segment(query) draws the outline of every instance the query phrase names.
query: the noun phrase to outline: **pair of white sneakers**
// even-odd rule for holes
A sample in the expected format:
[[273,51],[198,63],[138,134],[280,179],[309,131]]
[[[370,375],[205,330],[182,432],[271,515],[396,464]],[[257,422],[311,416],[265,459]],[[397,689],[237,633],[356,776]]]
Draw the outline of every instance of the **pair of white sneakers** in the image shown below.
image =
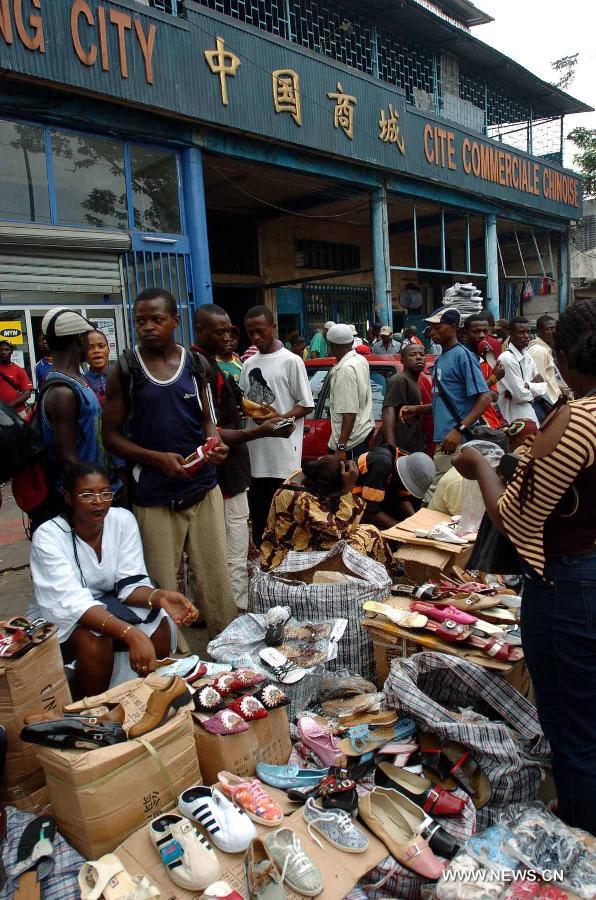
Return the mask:
[[183,791],[178,800],[178,809],[185,816],[199,825],[219,850],[228,853],[244,852],[257,834],[254,824],[246,813],[229,800],[222,792],[215,788],[198,785]]
[[225,797],[218,789],[197,785],[183,791],[178,800],[179,814],[175,812],[162,814],[149,823],[149,835],[165,866],[172,881],[179,886],[191,890],[203,890],[218,879],[220,872],[218,859],[205,835],[197,830],[192,823],[197,823],[219,850],[229,853],[244,852],[256,835],[255,826],[246,814]]

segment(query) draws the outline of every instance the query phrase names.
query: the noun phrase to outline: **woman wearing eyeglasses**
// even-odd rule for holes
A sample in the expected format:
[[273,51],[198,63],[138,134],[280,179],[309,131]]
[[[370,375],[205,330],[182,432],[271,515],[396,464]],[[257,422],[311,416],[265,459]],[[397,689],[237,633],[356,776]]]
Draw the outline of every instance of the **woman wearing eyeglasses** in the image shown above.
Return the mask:
[[132,514],[124,509],[112,508],[113,495],[107,473],[93,463],[78,463],[67,470],[64,480],[65,513],[42,524],[33,535],[30,563],[35,595],[28,615],[40,616],[57,625],[64,662],[74,664],[75,677],[71,689],[75,698],[95,695],[138,674],[142,678],[156,669],[156,659],[169,656],[175,644],[175,625],[189,625],[199,615],[193,605],[180,593],[155,588],[147,574],[138,527]]

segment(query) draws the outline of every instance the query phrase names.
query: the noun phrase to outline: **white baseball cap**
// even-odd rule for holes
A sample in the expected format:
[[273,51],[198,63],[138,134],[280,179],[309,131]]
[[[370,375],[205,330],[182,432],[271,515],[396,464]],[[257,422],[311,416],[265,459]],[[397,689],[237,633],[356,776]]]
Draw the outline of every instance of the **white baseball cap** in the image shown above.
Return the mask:
[[350,326],[345,324],[334,324],[329,330],[327,334],[327,341],[333,344],[342,345],[353,344],[354,336]]
[[44,316],[42,322],[42,332],[44,336],[57,337],[62,337],[79,335],[96,330],[96,326],[92,323],[80,313],[74,310],[62,307],[50,309]]

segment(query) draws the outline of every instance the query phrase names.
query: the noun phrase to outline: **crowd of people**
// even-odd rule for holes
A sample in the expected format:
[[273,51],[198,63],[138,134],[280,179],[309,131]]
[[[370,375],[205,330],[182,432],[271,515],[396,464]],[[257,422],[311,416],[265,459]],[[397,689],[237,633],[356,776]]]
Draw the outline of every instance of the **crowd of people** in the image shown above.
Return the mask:
[[[250,345],[240,359],[237,353],[240,331],[223,308],[210,304],[196,310],[194,344],[186,349],[175,340],[179,317],[175,298],[163,288],[141,292],[134,303],[135,344],[110,367],[108,338],[74,308],[51,309],[43,319],[37,368],[37,414],[45,447],[49,494],[32,516],[33,613],[57,624],[64,660],[75,665],[74,695],[96,694],[134,673],[145,675],[176,648],[180,630],[201,615],[210,636],[218,635],[247,604],[249,556],[256,556],[265,570],[277,567],[290,550],[326,550],[340,539],[391,568],[391,551],[382,533],[424,505],[452,515],[461,513],[463,480],[477,480],[490,519],[509,539],[523,562],[525,581],[522,623],[526,656],[536,691],[541,722],[554,750],[556,778],[567,799],[566,820],[582,824],[596,801],[596,736],[584,710],[596,685],[592,620],[596,614],[593,500],[596,450],[596,303],[579,300],[557,319],[541,315],[534,339],[527,320],[519,316],[503,326],[483,311],[463,319],[456,308],[442,307],[428,317],[425,335],[435,352],[433,360],[412,326],[397,338],[390,327],[374,322],[362,340],[353,325],[328,321],[316,329],[309,346],[297,332],[284,346],[271,308],[260,305],[247,309],[243,323]],[[315,406],[304,359],[334,358],[327,381],[330,432],[327,456],[302,462],[304,422]],[[0,341],[0,399],[26,418],[34,388],[26,372],[11,362],[12,344]],[[399,357],[401,370],[387,381],[380,424],[374,417],[368,354]],[[464,446],[477,436],[516,451],[514,471],[505,481],[478,453]],[[190,599],[178,590],[182,562],[187,568]]]

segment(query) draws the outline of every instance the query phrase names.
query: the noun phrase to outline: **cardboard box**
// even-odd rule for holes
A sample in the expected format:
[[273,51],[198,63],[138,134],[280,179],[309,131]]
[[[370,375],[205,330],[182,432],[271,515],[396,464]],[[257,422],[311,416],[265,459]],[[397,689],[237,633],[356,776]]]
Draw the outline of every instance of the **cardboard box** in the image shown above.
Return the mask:
[[409,581],[419,583],[440,578],[441,574],[447,574],[454,565],[464,568],[471,553],[473,544],[455,545],[416,537],[415,530],[420,528],[429,529],[440,523],[451,521],[451,516],[435,511],[424,508],[382,533],[389,540],[399,544],[394,553],[394,558],[404,566]]
[[14,806],[18,809],[23,811],[35,813],[37,815],[53,815],[53,811],[49,797],[47,785],[31,793],[26,793],[21,798],[12,800],[10,805]]
[[[471,647],[443,641],[434,634],[423,630],[415,632],[381,620],[364,619],[361,623],[371,635],[373,642],[373,649],[377,643],[378,649],[375,653],[375,658],[384,659],[380,654],[384,653],[385,664],[381,663],[381,670],[377,674],[380,679],[386,668],[385,678],[389,671],[391,659],[403,656],[399,649],[405,640],[408,645],[415,644],[415,650],[408,646],[407,656],[411,656],[413,652],[421,652],[427,650],[458,656],[487,669],[509,673],[516,664],[493,659],[482,651]],[[396,652],[388,657],[386,650],[396,647]]]
[[59,710],[72,699],[66,677],[59,643],[55,634],[32,649],[16,660],[0,660],[0,721],[6,729],[8,744],[5,768],[0,786],[0,798],[8,802],[21,799],[44,784],[44,776],[33,744],[21,742],[19,737],[26,713]]
[[[95,859],[111,851],[129,835],[160,812],[172,808],[183,789],[201,782],[190,712],[187,708],[180,711],[163,725],[140,738],[92,751],[57,750],[47,747],[37,746],[38,757],[46,776],[49,794],[59,829],[66,839],[88,859]],[[104,701],[119,700],[125,708],[127,726],[140,719],[151,691],[150,685],[139,679],[119,686],[103,695]]]
[[[318,846],[308,834],[307,826],[300,811],[287,815],[284,825],[294,830],[298,835],[304,849],[321,872],[324,882],[324,891],[318,896],[324,900],[337,900],[347,895],[361,878],[389,855],[384,845],[368,831],[369,847],[365,853],[360,854],[341,852],[320,837],[323,848]],[[146,874],[160,889],[162,897],[178,900],[194,900],[200,892],[181,889],[171,881],[148,834],[148,828],[144,827],[129,838],[115,851],[130,874]],[[219,879],[227,882],[243,896],[248,896],[244,870],[244,854],[225,854],[215,849],[220,865]],[[291,900],[300,900],[300,896],[284,886],[285,896]],[[258,835],[262,838],[273,830],[256,824]],[[271,788],[266,788],[277,801],[286,795]]]
[[211,785],[217,782],[219,771],[228,771],[243,777],[255,774],[258,761],[279,765],[286,765],[292,748],[286,711],[283,707],[269,712],[269,717],[251,722],[248,731],[230,735],[214,735],[207,732],[196,721],[194,730],[197,753],[202,774],[205,784]]

